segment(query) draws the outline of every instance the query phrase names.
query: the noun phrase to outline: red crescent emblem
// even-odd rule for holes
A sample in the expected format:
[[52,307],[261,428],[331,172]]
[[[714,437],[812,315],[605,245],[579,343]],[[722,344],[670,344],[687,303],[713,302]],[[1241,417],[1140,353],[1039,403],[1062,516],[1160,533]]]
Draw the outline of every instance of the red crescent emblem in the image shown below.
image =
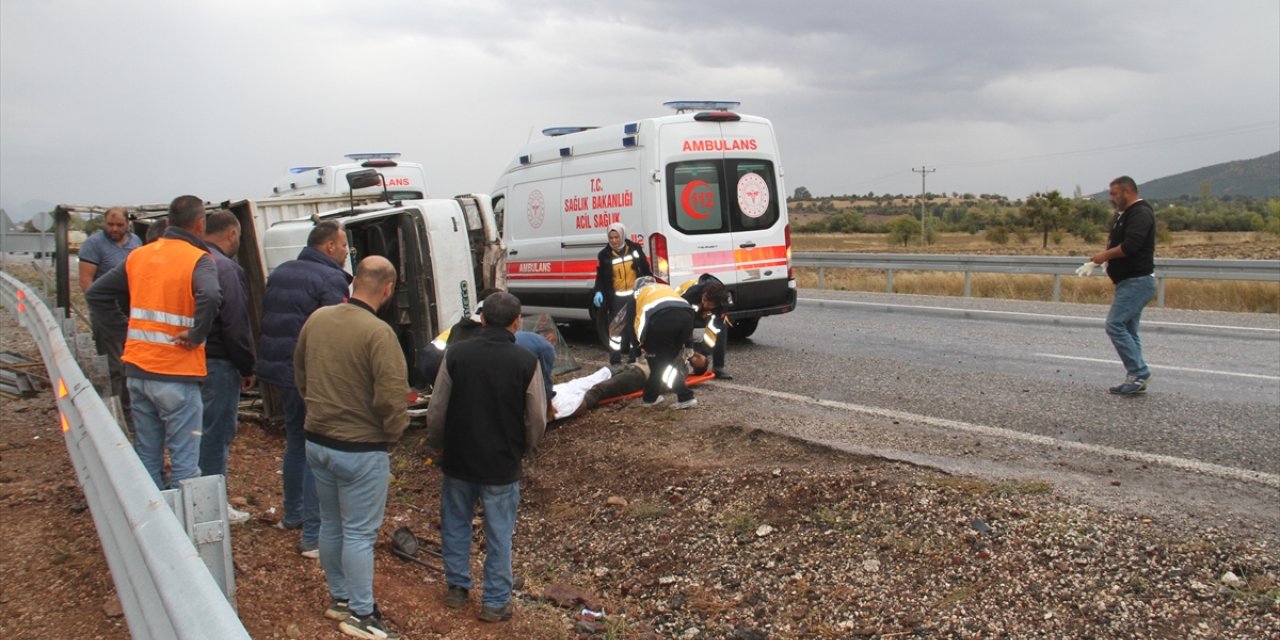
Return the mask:
[[698,180],[693,180],[688,183],[683,190],[681,196],[681,205],[686,214],[695,219],[700,220],[704,220],[710,216],[710,212],[706,213],[698,213],[690,201],[690,197],[695,189],[702,187],[710,188],[710,185],[704,181]]

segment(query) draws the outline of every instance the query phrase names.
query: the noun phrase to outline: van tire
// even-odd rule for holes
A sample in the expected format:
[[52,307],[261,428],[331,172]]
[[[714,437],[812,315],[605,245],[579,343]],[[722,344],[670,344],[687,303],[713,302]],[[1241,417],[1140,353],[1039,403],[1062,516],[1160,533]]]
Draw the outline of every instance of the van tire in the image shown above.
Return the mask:
[[729,328],[729,336],[732,340],[737,341],[745,340],[753,334],[758,327],[760,318],[756,317],[732,321],[734,322]]

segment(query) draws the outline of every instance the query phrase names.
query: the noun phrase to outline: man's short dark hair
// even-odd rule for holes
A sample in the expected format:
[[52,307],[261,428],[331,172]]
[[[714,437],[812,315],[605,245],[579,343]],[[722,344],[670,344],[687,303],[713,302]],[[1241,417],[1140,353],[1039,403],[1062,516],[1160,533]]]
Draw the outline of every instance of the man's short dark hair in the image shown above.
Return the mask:
[[311,248],[316,249],[328,242],[335,239],[338,233],[342,232],[341,226],[335,221],[329,220],[325,220],[317,223],[310,233],[307,240],[307,246]]
[[206,227],[205,231],[206,235],[214,235],[219,234],[231,228],[239,228],[239,222],[235,215],[230,210],[222,209],[209,215],[206,221]]
[[724,306],[727,297],[726,289],[722,282],[716,280],[712,280],[704,285],[702,292],[702,296],[709,301],[713,302],[719,306]]
[[198,220],[205,215],[204,203],[200,198],[190,195],[184,195],[176,198],[172,201],[168,211],[168,216],[170,224],[175,227],[189,230],[194,227]]
[[1138,187],[1134,179],[1128,176],[1121,176],[1111,181],[1110,185],[1118,185],[1127,190],[1131,191],[1136,195],[1138,192]]
[[521,304],[517,296],[504,292],[496,292],[483,299],[481,316],[487,326],[510,327],[521,314]]

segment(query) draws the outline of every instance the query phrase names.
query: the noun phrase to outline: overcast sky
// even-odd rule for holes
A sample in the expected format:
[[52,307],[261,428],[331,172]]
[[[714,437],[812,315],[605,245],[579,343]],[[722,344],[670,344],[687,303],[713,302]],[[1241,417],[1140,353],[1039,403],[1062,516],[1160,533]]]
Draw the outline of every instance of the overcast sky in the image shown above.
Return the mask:
[[928,190],[1003,194],[1017,198],[1044,189],[1099,191],[1120,173],[1142,181],[1219,162],[1257,157],[1280,150],[1280,4],[1277,0],[1045,1],[786,1],[419,0],[368,2],[244,0],[107,2],[103,1],[3,0],[0,6],[0,206],[12,209],[31,199],[80,204],[164,202],[186,192],[211,200],[264,196],[291,165],[339,163],[346,152],[391,150],[424,164],[433,196],[489,190],[518,147],[548,125],[614,123],[665,114],[664,100],[704,98],[741,100],[741,111],[770,118],[777,129],[788,192],[803,185],[816,194],[919,192],[921,166],[929,167]]

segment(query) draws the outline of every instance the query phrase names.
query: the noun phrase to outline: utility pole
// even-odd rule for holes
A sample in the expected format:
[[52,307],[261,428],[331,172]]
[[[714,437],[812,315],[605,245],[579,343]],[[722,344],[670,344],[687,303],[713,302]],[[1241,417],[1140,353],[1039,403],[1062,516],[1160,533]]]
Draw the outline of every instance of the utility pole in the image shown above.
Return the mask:
[[927,169],[924,165],[918,170],[913,168],[912,171],[922,174],[922,189],[920,198],[921,206],[921,228],[922,246],[927,246],[927,240],[925,222],[925,209],[926,177],[928,173],[936,172],[936,169]]

